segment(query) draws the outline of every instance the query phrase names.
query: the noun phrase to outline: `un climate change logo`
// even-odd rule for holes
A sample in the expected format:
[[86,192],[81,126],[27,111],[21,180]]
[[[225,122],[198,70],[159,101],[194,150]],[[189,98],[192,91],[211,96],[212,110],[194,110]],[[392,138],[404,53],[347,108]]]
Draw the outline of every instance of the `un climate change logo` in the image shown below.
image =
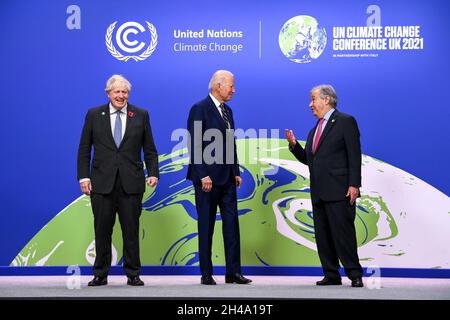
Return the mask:
[[301,15],[289,19],[282,27],[279,34],[279,45],[281,50],[286,57],[292,61],[298,63],[308,63],[318,58],[323,52],[325,48],[327,39],[325,28],[319,28],[317,20],[311,16]]
[[[157,44],[157,35],[156,28],[150,22],[146,21],[147,27],[150,33],[150,43],[145,50],[139,55],[125,55],[118,51],[113,44],[113,32],[118,21],[114,21],[107,29],[105,37],[105,43],[108,50],[112,56],[121,61],[127,61],[130,59],[137,61],[141,61],[146,59],[155,51]],[[146,42],[140,42],[135,39],[130,42],[129,35],[130,33],[137,34],[146,32],[146,28],[137,22],[130,21],[123,24],[118,28],[115,37],[115,41],[118,47],[124,52],[130,54],[134,54],[142,50],[146,46]]]

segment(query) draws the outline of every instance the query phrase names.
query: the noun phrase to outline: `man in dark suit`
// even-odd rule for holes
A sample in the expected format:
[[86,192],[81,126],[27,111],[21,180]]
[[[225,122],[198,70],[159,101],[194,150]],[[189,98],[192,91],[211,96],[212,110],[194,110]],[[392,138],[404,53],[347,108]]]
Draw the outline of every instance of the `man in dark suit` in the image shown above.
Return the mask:
[[247,284],[252,281],[241,274],[239,225],[237,207],[237,196],[236,187],[242,184],[239,169],[234,138],[234,131],[235,127],[232,110],[224,103],[231,100],[235,91],[233,74],[224,70],[219,70],[214,73],[209,84],[210,94],[204,99],[194,104],[190,111],[187,124],[190,136],[189,148],[190,160],[187,176],[193,183],[195,191],[195,198],[198,220],[199,261],[201,274],[201,284],[208,285],[215,285],[216,283],[213,277],[213,267],[211,258],[213,234],[217,211],[217,207],[219,207],[222,220],[225,251],[226,269],[225,283]]
[[319,119],[318,123],[310,132],[304,149],[296,140],[293,131],[286,129],[285,134],[288,141],[290,150],[299,161],[309,166],[310,175],[310,190],[313,209],[315,236],[318,252],[325,278],[315,284],[320,286],[327,285],[341,285],[341,277],[338,270],[340,261],[344,267],[346,274],[351,281],[352,287],[363,287],[362,277],[363,273],[358,256],[356,234],[354,223],[356,212],[355,202],[359,194],[359,189],[361,185],[361,158],[360,135],[356,120],[351,116],[336,110],[337,102],[337,96],[333,87],[329,85],[321,85],[311,89],[311,100],[310,107],[314,116]]
[[[111,238],[116,216],[118,214],[123,236],[123,268],[128,278],[127,284],[133,286],[141,286],[145,283],[140,279],[139,232],[139,220],[142,209],[142,200],[145,189],[145,181],[150,187],[155,187],[159,179],[158,156],[151,130],[148,112],[128,103],[128,98],[131,86],[128,80],[119,75],[114,75],[107,81],[106,90],[110,103],[91,109],[87,112],[78,150],[78,178],[81,190],[85,195],[90,195],[94,219],[96,257],[93,270],[94,279],[87,284],[91,286],[107,285],[107,277],[111,264]],[[142,150],[148,175],[147,179],[145,178],[141,156]],[[94,152],[91,162],[91,152],[93,146]]]

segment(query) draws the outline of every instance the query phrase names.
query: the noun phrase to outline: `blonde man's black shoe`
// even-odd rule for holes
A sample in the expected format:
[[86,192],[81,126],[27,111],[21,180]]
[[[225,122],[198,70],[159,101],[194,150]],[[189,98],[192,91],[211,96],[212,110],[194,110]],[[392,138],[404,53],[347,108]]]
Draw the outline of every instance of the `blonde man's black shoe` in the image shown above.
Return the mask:
[[342,285],[342,280],[340,279],[336,279],[324,277],[322,280],[316,282],[316,285],[319,286],[339,285]]
[[88,284],[88,286],[102,286],[107,285],[107,277],[105,277],[95,276]]

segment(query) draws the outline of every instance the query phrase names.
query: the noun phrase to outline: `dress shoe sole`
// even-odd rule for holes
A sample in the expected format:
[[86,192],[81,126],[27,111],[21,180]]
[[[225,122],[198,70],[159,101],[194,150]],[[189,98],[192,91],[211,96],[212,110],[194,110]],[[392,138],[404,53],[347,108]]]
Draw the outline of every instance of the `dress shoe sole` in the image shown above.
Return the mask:
[[88,286],[92,287],[99,286],[104,286],[108,284],[107,282],[102,282],[100,283],[94,283],[96,284],[92,283],[93,284],[89,283],[88,282]]
[[337,286],[342,285],[342,283],[334,282],[330,282],[332,283],[316,283],[317,286]]
[[232,283],[239,284],[249,284],[253,281],[245,282],[240,282],[232,280],[225,280],[225,283],[230,284],[234,284]]

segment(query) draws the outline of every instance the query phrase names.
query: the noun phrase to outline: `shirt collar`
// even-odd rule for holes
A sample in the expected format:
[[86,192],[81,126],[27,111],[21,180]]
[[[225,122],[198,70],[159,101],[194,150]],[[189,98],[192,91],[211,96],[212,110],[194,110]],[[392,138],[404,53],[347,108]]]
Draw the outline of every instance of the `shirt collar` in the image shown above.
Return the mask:
[[221,103],[210,93],[209,95],[213,101],[216,107],[219,108],[219,106]]
[[325,121],[328,121],[332,114],[335,110],[333,107],[332,109],[327,112],[324,116],[325,117],[323,117]]
[[[110,101],[109,105],[109,110],[111,115],[112,114],[116,112],[117,111],[119,111],[115,108],[114,107]],[[125,105],[120,111],[125,114],[127,114],[127,105]]]

